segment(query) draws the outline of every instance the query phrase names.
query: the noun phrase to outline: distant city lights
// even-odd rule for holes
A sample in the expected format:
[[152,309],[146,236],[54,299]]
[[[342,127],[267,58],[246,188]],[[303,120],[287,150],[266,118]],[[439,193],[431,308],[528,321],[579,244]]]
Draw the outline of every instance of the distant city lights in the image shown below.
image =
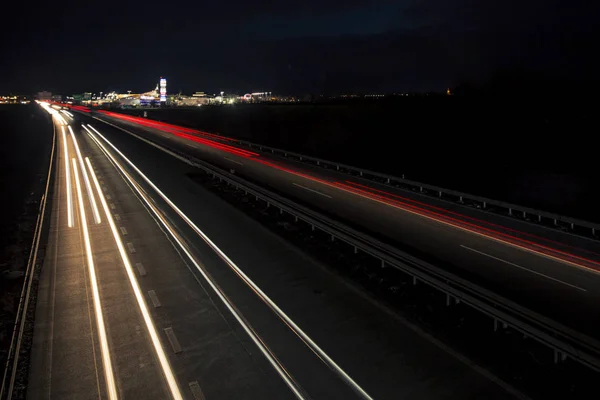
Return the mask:
[[[249,91],[244,94],[227,93],[222,90],[216,91],[211,94],[203,91],[197,91],[190,95],[185,95],[180,92],[167,94],[167,79],[161,76],[153,90],[135,93],[130,90],[119,92],[113,90],[108,92],[87,92],[65,95],[56,94],[46,91],[41,91],[30,96],[0,95],[0,104],[26,104],[33,99],[51,104],[66,106],[72,108],[84,106],[87,112],[91,111],[85,107],[121,108],[156,107],[196,107],[206,105],[227,105],[265,103],[278,103],[317,102],[343,100],[380,100],[402,96],[418,96],[418,93],[352,93],[332,95],[322,95],[305,94],[300,96],[294,95],[275,95],[269,91]],[[454,95],[450,88],[439,94]]]

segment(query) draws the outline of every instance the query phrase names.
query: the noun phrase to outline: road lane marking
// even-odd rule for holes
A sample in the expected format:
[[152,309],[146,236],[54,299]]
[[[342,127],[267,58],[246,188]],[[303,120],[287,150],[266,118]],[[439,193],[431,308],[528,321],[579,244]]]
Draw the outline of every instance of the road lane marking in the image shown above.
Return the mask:
[[128,234],[128,233],[125,227],[121,226],[123,227],[120,227],[120,232],[121,230],[122,235],[124,235],[124,236]]
[[222,157],[225,159],[229,161],[237,164],[243,166],[244,164],[242,163],[227,157]]
[[77,170],[77,163],[74,157],[72,158],[78,201],[86,255],[90,278],[90,282],[92,289],[95,312],[102,357],[108,397],[112,400],[118,399],[117,390],[113,372],[106,330],[104,321],[98,284],[95,269],[89,233],[88,230],[81,187]]
[[[113,235],[116,244],[136,299],[156,354],[162,369],[173,399],[176,400],[183,400],[183,397],[179,389],[178,385],[163,348],[157,331],[151,317],[143,295],[124,247],[123,242],[117,231],[116,225],[112,217],[107,203],[89,160],[86,156],[86,162],[88,166],[105,214]],[[132,243],[128,243],[130,250],[134,247]]]
[[161,304],[159,300],[155,291],[156,290],[150,290],[149,289],[148,294],[152,302],[154,307],[157,308],[161,307]]
[[115,220],[120,221],[121,219],[120,215],[118,214],[114,214],[114,216]]
[[182,350],[181,346],[177,339],[173,330],[171,327],[169,327],[164,329],[165,332],[175,354],[180,353]]
[[472,248],[462,245],[459,246],[468,250],[488,257],[507,264],[546,278],[563,284],[574,288],[583,291],[588,291],[585,289],[580,287],[563,281],[544,274],[505,260]]
[[128,242],[127,245],[128,247],[130,252],[132,253],[136,253],[136,250],[133,244],[134,243]]
[[115,208],[116,210],[116,207],[114,203],[110,203],[110,208],[114,210]]
[[106,195],[106,199],[109,200],[111,200],[111,196],[110,195]]
[[[226,296],[202,267],[197,263],[195,259],[168,224],[141,190],[137,187],[138,185],[129,175],[107,148],[95,136],[96,134],[109,146],[164,200],[216,253],[257,295],[320,360],[343,380],[359,397],[369,400],[373,400],[371,396],[344,370],[324,351],[275,303],[200,229],[144,174],[117,148],[93,127],[87,124],[95,133],[88,132],[92,138],[128,181],[160,221],[207,282],[254,342],[297,398],[306,399],[305,391],[293,378],[281,363],[264,343],[262,339],[256,332],[242,317],[235,309]],[[135,134],[131,133],[135,137],[145,140]]]
[[189,386],[191,391],[194,398],[194,400],[205,400],[205,397],[198,382],[194,381],[189,383]]
[[70,166],[69,159],[68,146],[67,139],[64,126],[61,126],[63,139],[64,143],[66,176],[67,203],[68,219],[68,225],[71,229],[74,225],[73,218],[72,189],[71,187]]
[[300,185],[296,183],[293,183],[293,185],[294,185],[301,188],[315,193],[328,198],[333,198],[329,195],[325,194],[313,189]]
[[81,169],[81,172],[83,176],[93,213],[95,222],[97,224],[101,223],[101,220],[99,212],[92,189],[87,171],[74,133],[70,125],[68,129],[71,135]]
[[143,264],[138,262],[137,264],[136,262],[136,268],[137,268],[140,275],[141,276],[146,276],[146,271],[143,265]]

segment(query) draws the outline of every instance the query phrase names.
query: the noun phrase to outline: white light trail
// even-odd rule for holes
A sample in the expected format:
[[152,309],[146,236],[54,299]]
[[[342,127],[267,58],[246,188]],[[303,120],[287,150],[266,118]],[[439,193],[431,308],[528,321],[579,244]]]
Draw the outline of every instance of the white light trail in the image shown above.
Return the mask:
[[[215,252],[219,257],[231,267],[234,271],[259,297],[307,346],[313,352],[350,387],[359,395],[364,399],[373,400],[371,396],[356,382],[324,351],[274,302],[221,250],[209,237],[192,222],[190,218],[186,215],[147,177],[121,152],[109,141],[92,126],[88,123],[88,127],[95,131],[101,139],[105,142],[137,172],[159,195]],[[196,263],[196,266],[203,275],[205,274]]]
[[85,160],[108,222],[112,232],[136,298],[139,307],[161,366],[173,398],[177,400],[183,399],[176,380],[160,341],[159,336],[154,325],[142,293],[126,251],[111,214],[106,200],[92,166],[88,157]]
[[70,118],[73,119],[73,116],[65,110],[61,110],[59,111],[66,115]]
[[68,148],[67,139],[64,127],[65,126],[61,126],[64,145],[64,149],[66,178],[67,200],[68,222],[68,227],[73,228],[73,215],[72,194],[70,172],[70,168]]
[[42,107],[50,114],[54,117],[56,117],[56,119],[60,125],[69,125],[56,109],[51,107],[48,103],[42,102],[37,103]]
[[107,336],[103,315],[98,285],[93,258],[90,240],[84,206],[84,202],[81,187],[77,170],[77,161],[72,157],[73,169],[75,177],[78,201],[85,248],[91,286],[92,290],[95,313],[104,369],[104,373],[107,387],[107,392],[109,400],[118,400],[117,390],[112,367],[110,353]]
[[49,104],[45,102],[38,102],[39,105],[46,110],[49,114],[54,115],[58,112],[57,111],[49,106]]
[[101,219],[92,188],[90,182],[77,141],[71,126],[68,126],[77,154],[87,190],[95,221],[96,225],[97,224],[101,223]]
[[62,125],[68,125],[68,124],[64,118],[57,112],[55,110],[55,113],[53,114]]

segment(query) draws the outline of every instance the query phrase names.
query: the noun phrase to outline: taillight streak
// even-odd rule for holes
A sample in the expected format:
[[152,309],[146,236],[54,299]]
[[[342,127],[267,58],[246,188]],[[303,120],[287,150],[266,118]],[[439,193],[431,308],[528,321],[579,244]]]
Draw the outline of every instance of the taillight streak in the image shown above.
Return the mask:
[[[212,147],[233,154],[247,158],[260,156],[259,154],[254,152],[237,148],[226,144],[220,143],[193,135],[180,132],[178,129],[171,128],[170,126],[156,126],[156,124],[148,122],[147,120],[133,120],[131,121],[140,125],[160,130],[164,132],[170,133],[179,137]],[[105,112],[104,114],[111,116],[114,113]],[[127,117],[121,119],[131,119]]]
[[166,128],[173,129],[178,131],[192,134],[197,135],[207,136],[216,139],[226,141],[233,141],[234,139],[227,137],[193,129],[170,124],[158,121],[150,120],[138,117],[130,116],[122,114],[112,112],[104,111],[99,111],[102,113],[109,116],[137,123],[144,124],[147,126],[153,125],[152,126],[160,128]]
[[[537,243],[523,239],[501,232],[497,231],[446,215],[402,202],[348,185],[340,182],[336,182],[339,188],[400,208],[443,222],[477,233],[482,234],[487,237],[495,238],[553,257],[572,263],[574,262],[568,259],[574,259],[580,261],[591,264],[594,266],[600,266],[598,262]],[[577,264],[580,267],[587,268],[586,266]],[[557,254],[567,259],[565,259],[555,255]]]
[[545,238],[532,234],[508,227],[493,223],[473,217],[462,214],[439,207],[415,200],[391,193],[354,182],[346,180],[346,184],[352,185],[367,191],[377,192],[383,196],[388,196],[397,201],[408,202],[416,204],[419,207],[424,207],[430,209],[437,210],[441,212],[454,215],[460,218],[464,218],[475,222],[479,224],[483,224],[508,231],[525,236],[546,242],[555,244],[570,248],[576,249],[594,255],[600,255],[600,254],[590,250],[577,247]]

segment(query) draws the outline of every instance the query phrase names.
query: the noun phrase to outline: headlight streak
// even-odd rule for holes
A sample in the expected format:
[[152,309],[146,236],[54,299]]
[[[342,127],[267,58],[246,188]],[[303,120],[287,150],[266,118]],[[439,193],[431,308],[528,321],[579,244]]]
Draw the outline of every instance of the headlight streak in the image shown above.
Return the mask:
[[89,179],[77,141],[74,133],[71,127],[72,126],[68,126],[77,155],[82,172],[84,180],[88,194],[89,199],[92,209],[95,221],[96,224],[100,224],[101,220],[99,212],[91,185]]
[[64,118],[57,112],[55,112],[54,115],[59,121],[62,125],[68,125],[68,124]]
[[64,126],[61,126],[64,145],[65,166],[66,180],[67,200],[68,222],[68,227],[71,228],[74,226],[73,219],[72,191],[71,185],[70,168],[67,138],[65,131]]
[[61,112],[66,115],[66,116],[72,120],[73,120],[73,116],[65,110],[60,110],[60,112]]
[[76,184],[76,189],[79,207],[82,231],[83,235],[86,257],[89,273],[90,283],[92,290],[98,333],[101,351],[108,397],[111,400],[117,400],[118,398],[116,385],[111,360],[110,352],[104,320],[95,268],[85,212],[82,192],[77,169],[77,163],[75,158],[72,158],[73,168]]
[[167,357],[161,344],[160,339],[153,322],[139,285],[120,236],[118,232],[108,205],[101,188],[88,156],[85,160],[97,193],[111,230],[132,287],[133,291],[156,353],[173,398],[176,400],[182,400],[183,398],[172,370],[169,364]]

